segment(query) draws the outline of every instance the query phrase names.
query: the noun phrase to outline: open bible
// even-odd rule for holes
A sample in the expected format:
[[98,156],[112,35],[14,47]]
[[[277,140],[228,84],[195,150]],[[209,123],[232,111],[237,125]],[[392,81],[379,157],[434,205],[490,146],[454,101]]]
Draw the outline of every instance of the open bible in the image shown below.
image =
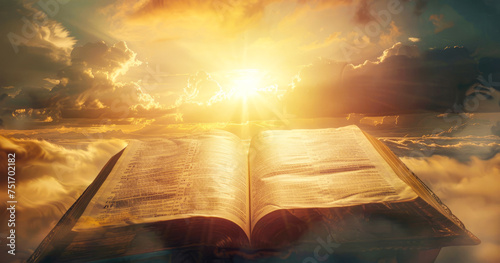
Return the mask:
[[333,129],[264,131],[258,134],[248,144],[229,132],[216,130],[208,132],[131,142],[126,148],[111,159],[94,181],[60,221],[31,257],[30,261],[88,261],[194,246],[200,246],[251,252],[260,251],[281,251],[295,247],[314,247],[320,239],[336,244],[335,249],[339,251],[356,251],[380,249],[415,248],[429,249],[452,245],[469,245],[480,243],[449,210],[385,145],[354,126]]

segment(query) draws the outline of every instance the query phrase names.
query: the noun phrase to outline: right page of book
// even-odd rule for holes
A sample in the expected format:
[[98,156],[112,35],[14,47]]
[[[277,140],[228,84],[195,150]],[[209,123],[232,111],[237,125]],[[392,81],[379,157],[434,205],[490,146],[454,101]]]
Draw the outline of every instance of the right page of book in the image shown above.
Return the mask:
[[380,202],[412,200],[418,197],[414,191],[396,175],[394,171],[377,151],[357,126],[349,126],[341,128],[331,129],[266,131],[256,136],[252,141],[250,146],[249,155],[251,190],[251,221],[252,227],[265,215],[279,209],[314,208],[339,207]]

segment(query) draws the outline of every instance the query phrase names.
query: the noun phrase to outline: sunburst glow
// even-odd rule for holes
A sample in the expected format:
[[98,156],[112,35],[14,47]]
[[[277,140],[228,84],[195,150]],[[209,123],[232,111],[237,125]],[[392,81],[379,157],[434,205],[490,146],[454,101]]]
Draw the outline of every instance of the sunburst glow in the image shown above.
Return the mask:
[[239,98],[243,98],[245,99],[256,95],[261,87],[262,75],[260,71],[256,69],[246,69],[242,70],[237,70],[235,75],[231,78],[231,88],[230,93]]

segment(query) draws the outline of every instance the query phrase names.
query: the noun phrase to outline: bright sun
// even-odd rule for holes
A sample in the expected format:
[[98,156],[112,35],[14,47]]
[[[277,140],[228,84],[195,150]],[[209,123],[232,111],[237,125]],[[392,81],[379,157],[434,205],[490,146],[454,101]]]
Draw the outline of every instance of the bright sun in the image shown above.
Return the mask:
[[245,69],[243,70],[239,70],[235,71],[235,75],[231,77],[231,93],[240,98],[245,98],[251,97],[257,94],[260,88],[262,77],[262,75],[260,71],[256,69]]

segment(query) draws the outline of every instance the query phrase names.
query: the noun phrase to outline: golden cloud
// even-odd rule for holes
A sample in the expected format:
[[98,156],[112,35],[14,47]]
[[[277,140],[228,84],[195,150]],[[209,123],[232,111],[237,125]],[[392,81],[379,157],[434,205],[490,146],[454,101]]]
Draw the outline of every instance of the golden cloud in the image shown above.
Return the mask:
[[71,65],[65,67],[59,71],[57,81],[52,81],[57,84],[48,89],[22,87],[15,96],[9,97],[4,108],[11,111],[10,116],[5,116],[6,120],[19,126],[24,124],[29,127],[51,122],[58,123],[62,120],[71,118],[86,119],[93,119],[97,121],[116,120],[126,120],[130,118],[160,116],[166,113],[168,108],[161,105],[135,81],[121,82],[117,78],[126,73],[130,67],[139,65],[141,63],[136,57],[136,53],[128,48],[123,41],[110,46],[103,42],[96,42],[73,48],[71,55]]
[[[8,153],[15,153],[16,165],[16,196],[17,204],[16,231],[18,247],[16,258],[21,261],[27,259],[42,240],[66,211],[76,200],[93,180],[110,157],[125,147],[125,141],[117,139],[107,140],[98,140],[84,144],[74,143],[72,147],[64,147],[45,141],[31,139],[15,140],[0,136],[0,158],[6,161]],[[0,230],[5,233],[7,225],[6,204],[2,203],[1,225]],[[7,180],[2,180],[0,194],[7,197]],[[5,161],[0,164],[0,169],[7,170]]]
[[498,252],[500,240],[500,226],[497,221],[500,216],[500,160],[500,153],[487,161],[473,157],[467,162],[460,162],[455,159],[443,156],[434,156],[426,158],[416,158],[402,157],[402,161],[418,176],[429,185],[432,190],[446,203],[456,216],[462,220],[469,230],[479,237],[482,241],[481,245],[470,247],[456,247],[444,248],[438,259],[439,262],[485,262],[489,263],[500,262],[500,256]]
[[232,34],[247,28],[252,25],[257,23],[262,17],[267,6],[275,2],[280,2],[277,0],[252,0],[248,1],[226,0],[207,1],[199,0],[189,0],[185,1],[177,0],[149,0],[138,4],[133,1],[126,1],[119,6],[123,11],[120,19],[127,18],[134,23],[155,23],[167,21],[176,21],[175,25],[191,29],[202,28],[214,31],[223,30],[218,33],[227,33]]

